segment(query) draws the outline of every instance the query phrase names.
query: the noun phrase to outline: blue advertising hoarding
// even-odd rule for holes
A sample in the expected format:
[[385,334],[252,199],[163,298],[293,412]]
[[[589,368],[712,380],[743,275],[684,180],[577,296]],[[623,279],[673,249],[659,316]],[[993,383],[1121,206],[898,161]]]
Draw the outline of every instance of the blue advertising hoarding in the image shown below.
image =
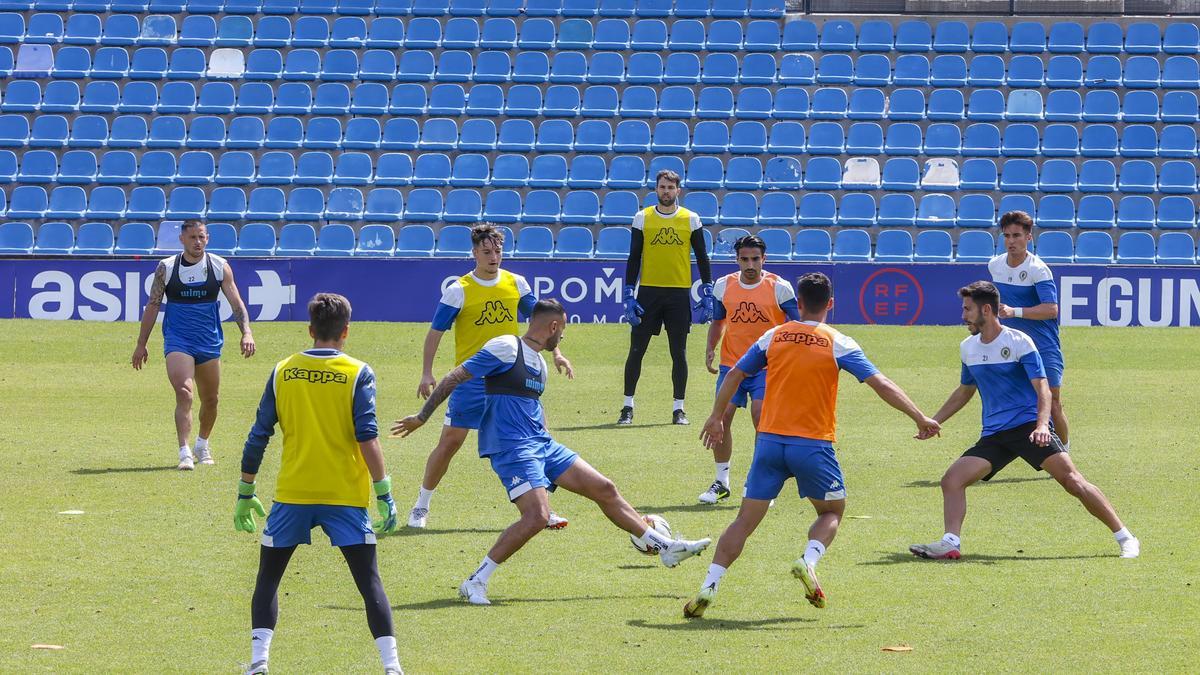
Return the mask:
[[[472,269],[470,260],[337,258],[231,258],[230,263],[254,321],[304,320],[306,300],[318,291],[340,292],[352,300],[356,320],[424,322],[431,318],[444,285]],[[13,258],[0,260],[0,318],[17,318],[137,321],[146,299],[156,259]],[[960,323],[959,286],[988,277],[985,264],[769,263],[767,269],[791,280],[808,271],[823,271],[835,281],[835,307],[830,321],[840,324],[947,325]],[[1060,292],[1060,322],[1067,326],[1200,326],[1200,267],[1059,265],[1052,267]],[[576,260],[507,260],[504,267],[525,276],[539,297],[558,297],[568,308],[573,322],[620,322],[624,261]],[[715,263],[714,275],[737,271],[733,263]]]

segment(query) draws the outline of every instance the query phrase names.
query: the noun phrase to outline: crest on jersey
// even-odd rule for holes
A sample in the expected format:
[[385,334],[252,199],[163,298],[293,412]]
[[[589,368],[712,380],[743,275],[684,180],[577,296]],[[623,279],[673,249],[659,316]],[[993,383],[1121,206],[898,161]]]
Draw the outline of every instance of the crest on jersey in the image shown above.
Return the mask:
[[1003,347],[1000,353],[1002,358],[1006,360],[1010,358],[1011,354],[1011,349],[1008,347]]
[[1027,278],[1028,274],[1028,272],[1024,270],[1022,270],[1018,275],[1020,280],[1023,281]]
[[754,302],[743,301],[739,303],[737,308],[730,317],[730,322],[743,323],[748,323],[769,322],[768,318],[764,312],[758,308]]
[[651,242],[652,245],[682,245],[683,242],[674,229],[665,228],[658,231],[658,232]]
[[514,320],[512,314],[502,301],[495,300],[486,302],[480,316],[473,324],[480,326],[487,324],[497,324]]

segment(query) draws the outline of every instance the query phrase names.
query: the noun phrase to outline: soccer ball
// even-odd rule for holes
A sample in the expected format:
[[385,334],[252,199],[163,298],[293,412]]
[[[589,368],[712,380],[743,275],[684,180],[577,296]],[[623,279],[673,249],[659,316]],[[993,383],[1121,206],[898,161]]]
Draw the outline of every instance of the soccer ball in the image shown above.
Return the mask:
[[[663,517],[659,515],[652,514],[643,516],[643,519],[648,526],[663,536],[669,538],[674,538],[670,525]],[[630,535],[630,539],[633,547],[641,553],[645,555],[653,556],[658,554],[658,550],[653,548],[649,548],[644,545],[638,536]]]

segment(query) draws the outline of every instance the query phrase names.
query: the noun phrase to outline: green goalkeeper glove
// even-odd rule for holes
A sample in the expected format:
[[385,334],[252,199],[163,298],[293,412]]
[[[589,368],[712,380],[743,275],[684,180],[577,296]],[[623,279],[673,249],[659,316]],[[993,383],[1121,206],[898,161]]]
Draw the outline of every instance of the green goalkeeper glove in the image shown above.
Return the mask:
[[374,528],[377,532],[386,534],[394,532],[397,528],[398,522],[397,508],[391,493],[392,482],[389,475],[373,483],[374,490],[377,497],[377,509],[382,519],[374,522]]
[[255,493],[256,484],[239,481],[238,488],[238,498],[236,503],[234,520],[235,530],[253,533],[256,529],[255,512],[261,517],[267,516],[261,502],[257,497]]

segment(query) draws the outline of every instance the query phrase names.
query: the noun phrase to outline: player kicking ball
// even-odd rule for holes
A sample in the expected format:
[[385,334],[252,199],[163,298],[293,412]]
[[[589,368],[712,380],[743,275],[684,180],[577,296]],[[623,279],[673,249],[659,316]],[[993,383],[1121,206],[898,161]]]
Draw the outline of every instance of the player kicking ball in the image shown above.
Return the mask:
[[648,550],[657,550],[664,565],[670,568],[706,549],[710,539],[691,541],[670,539],[651,528],[619,493],[614,484],[572,451],[553,440],[547,430],[541,398],[547,379],[547,365],[540,352],[554,350],[562,340],[567,318],[565,310],[556,299],[539,300],[532,310],[525,336],[499,336],[488,341],[483,348],[445,376],[433,390],[420,412],[393,423],[392,434],[404,437],[421,427],[457,386],[474,378],[482,378],[486,397],[479,433],[479,455],[489,460],[509,498],[518,508],[521,518],[503,532],[477,569],[461,584],[458,594],[472,604],[488,605],[488,583],[495,570],[545,527],[550,514],[548,495],[558,486],[593,500],[614,524],[639,539]]
[[264,516],[263,506],[255,495],[255,481],[265,450],[277,423],[283,432],[283,447],[273,505],[262,536],[258,574],[252,599],[251,664],[246,675],[267,674],[270,645],[278,617],[278,588],[297,545],[311,543],[311,529],[320,526],[345,559],[365,605],[368,622],[387,675],[401,674],[390,606],[379,576],[376,555],[376,537],[367,508],[373,501],[382,517],[374,527],[385,534],[397,529],[397,512],[377,432],[374,374],[368,365],[342,353],[352,312],[349,301],[341,295],[321,293],[308,304],[313,348],[293,355],[277,364],[262,396],[256,418],[245,445],[234,521],[237,531],[255,532],[255,513]]
[[806,599],[815,607],[824,609],[827,599],[815,575],[815,567],[833,540],[845,509],[846,489],[834,449],[839,371],[844,370],[871,387],[881,399],[916,422],[919,437],[936,434],[939,426],[916,407],[906,394],[871,363],[856,342],[824,323],[832,304],[832,284],[825,274],[811,273],[800,278],[797,287],[802,321],[791,321],[765,332],[728,372],[700,437],[710,449],[720,444],[724,436],[724,413],[744,380],[766,370],[766,389],[756,445],[739,514],[719,539],[712,564],[697,596],[684,606],[684,617],[698,619],[715,600],[718,583],[741,553],[749,536],[754,532],[788,479],[795,478],[800,496],[808,498],[818,514],[808,533],[808,544],[802,558],[793,562],[792,574],[803,582]]
[[1103,492],[1085,479],[1074,465],[1062,441],[1050,427],[1052,400],[1045,367],[1032,339],[1024,333],[1000,324],[1000,293],[992,282],[978,281],[958,290],[962,300],[962,317],[971,335],[961,343],[961,383],[933,418],[941,425],[965,406],[978,390],[982,400],[982,437],[947,469],[941,480],[945,534],[938,542],[910,546],[910,551],[918,557],[930,559],[959,559],[961,555],[961,529],[966,513],[966,488],[980,480],[987,481],[1019,456],[1036,470],[1045,470],[1070,494],[1080,500],[1088,511],[1113,531],[1122,558],[1137,558],[1140,553],[1140,543],[1125,527]]

